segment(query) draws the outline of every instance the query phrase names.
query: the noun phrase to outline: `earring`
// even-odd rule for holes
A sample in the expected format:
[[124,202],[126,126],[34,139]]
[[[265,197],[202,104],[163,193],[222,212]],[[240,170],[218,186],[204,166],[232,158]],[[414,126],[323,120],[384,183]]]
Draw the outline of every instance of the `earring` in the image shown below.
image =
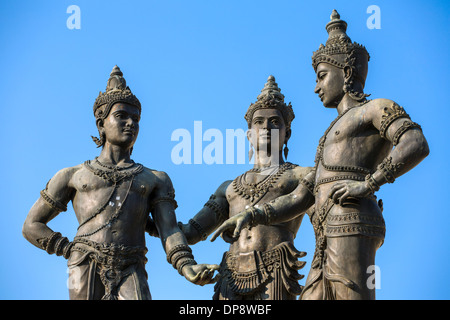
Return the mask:
[[286,160],[287,160],[289,149],[287,146],[287,142],[286,141],[286,146],[284,148],[284,155]]
[[252,146],[250,146],[250,149],[248,154],[249,158],[249,160],[250,162],[253,156],[254,151]]

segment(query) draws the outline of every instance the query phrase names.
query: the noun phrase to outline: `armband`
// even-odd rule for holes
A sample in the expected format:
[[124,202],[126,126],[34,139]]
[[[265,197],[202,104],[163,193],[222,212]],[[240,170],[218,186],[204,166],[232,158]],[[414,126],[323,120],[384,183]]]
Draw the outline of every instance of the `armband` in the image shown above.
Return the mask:
[[46,189],[45,189],[41,191],[40,194],[42,198],[49,207],[59,212],[62,212],[67,210],[67,206],[55,199],[51,196],[48,194]]
[[417,128],[421,130],[421,126],[418,124],[414,122],[408,121],[404,121],[403,123],[397,130],[394,134],[392,138],[393,145],[396,146],[398,143],[401,136],[407,131],[414,128]]
[[212,210],[219,216],[220,220],[225,221],[227,218],[226,210],[220,205],[215,201],[214,201],[216,196],[215,195],[211,195],[210,199],[206,202],[204,206],[207,207]]
[[190,225],[200,234],[201,238],[202,241],[206,240],[208,235],[207,234],[204,230],[202,226],[195,220],[194,219],[190,219],[189,222]]
[[386,132],[389,126],[396,120],[400,118],[405,118],[410,119],[409,115],[407,114],[403,108],[394,102],[392,106],[389,109],[388,107],[384,108],[384,114],[382,115],[382,119],[380,129],[380,136],[385,139],[386,139]]
[[172,197],[168,196],[170,197],[161,197],[151,202],[151,208],[153,209],[156,205],[157,204],[161,202],[168,202],[172,203],[172,204],[175,210],[178,206],[176,200]]

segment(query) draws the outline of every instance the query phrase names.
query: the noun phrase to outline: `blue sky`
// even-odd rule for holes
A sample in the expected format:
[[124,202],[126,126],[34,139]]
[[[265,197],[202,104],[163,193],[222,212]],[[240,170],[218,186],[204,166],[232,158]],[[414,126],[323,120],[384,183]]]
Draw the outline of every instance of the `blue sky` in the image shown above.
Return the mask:
[[[133,160],[151,168],[167,172],[174,183],[178,203],[177,218],[185,223],[198,211],[222,182],[234,178],[250,168],[250,164],[173,164],[170,152],[177,143],[170,139],[175,129],[185,129],[193,133],[194,121],[202,121],[202,130],[217,129],[225,134],[226,129],[246,129],[244,115],[249,105],[254,102],[269,75],[273,74],[287,101],[291,101],[296,115],[289,144],[289,161],[304,166],[312,166],[318,141],[337,113],[323,107],[314,92],[315,75],[311,65],[311,55],[327,38],[325,27],[334,8],[348,24],[348,33],[352,40],[365,45],[371,55],[366,90],[374,98],[389,98],[403,106],[414,121],[420,123],[432,151],[422,163],[391,185],[383,186],[377,196],[383,199],[387,232],[384,245],[378,250],[376,263],[380,270],[381,287],[377,292],[377,299],[450,299],[448,272],[450,246],[447,238],[450,219],[447,198],[449,172],[447,160],[449,156],[447,91],[449,66],[449,1],[320,1],[233,1],[20,1],[0,2],[0,39],[3,44],[0,54],[1,86],[3,123],[0,129],[3,145],[1,161],[3,184],[0,200],[3,204],[1,229],[0,299],[68,299],[66,262],[62,257],[50,256],[28,243],[21,235],[23,220],[49,179],[60,169],[79,164],[100,154],[89,136],[97,134],[92,108],[99,91],[104,91],[109,74],[116,63],[121,68],[128,84],[143,105],[140,134],[133,152]],[[159,239],[147,237],[149,285],[154,299],[211,299],[213,286],[200,287],[187,282],[167,263]],[[218,263],[228,247],[220,238],[213,243],[208,240],[193,246],[197,262]],[[295,241],[297,249],[309,252],[303,273],[307,274],[314,251],[314,236],[309,219],[305,218]],[[48,226],[70,238],[74,237],[77,224],[71,205]],[[66,22],[70,15],[66,11],[70,5],[78,5],[81,11],[81,29],[68,30]],[[375,4],[381,9],[381,29],[369,29],[367,7]],[[210,143],[204,140],[203,149]]]

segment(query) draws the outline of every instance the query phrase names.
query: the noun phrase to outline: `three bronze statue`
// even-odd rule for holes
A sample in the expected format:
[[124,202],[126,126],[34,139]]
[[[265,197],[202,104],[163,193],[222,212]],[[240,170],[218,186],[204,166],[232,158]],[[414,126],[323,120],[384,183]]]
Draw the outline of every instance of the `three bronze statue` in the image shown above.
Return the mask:
[[[39,248],[68,259],[70,287],[69,299],[151,299],[145,267],[146,260],[145,232],[160,238],[169,263],[190,282],[200,285],[215,283],[213,299],[227,300],[360,299],[375,299],[375,288],[367,285],[367,269],[375,263],[376,250],[383,244],[385,232],[382,203],[374,194],[386,183],[391,183],[423,160],[430,151],[421,129],[397,103],[386,99],[368,100],[364,90],[368,67],[369,55],[365,47],[351,40],[346,33],[347,25],[334,10],[326,27],[329,39],[313,54],[312,61],[316,76],[315,92],[326,108],[335,108],[338,114],[319,141],[314,167],[303,167],[287,161],[291,124],[295,116],[291,104],[286,104],[274,77],[270,76],[255,103],[251,104],[245,115],[248,126],[247,136],[251,145],[249,157],[254,157],[254,167],[236,178],[222,183],[196,215],[186,223],[177,222],[175,194],[171,180],[166,173],[148,168],[131,160],[131,153],[139,131],[141,104],[128,87],[121,71],[116,65],[112,71],[104,93],[100,92],[94,104],[94,113],[99,135],[94,141],[101,149],[100,156],[77,166],[60,170],[48,183],[26,218],[23,228],[24,237]],[[306,263],[298,260],[306,254],[294,248],[294,241],[305,213],[309,216],[316,238],[315,252],[304,287],[297,281],[304,277],[299,272]],[[219,236],[230,245],[220,264],[196,264],[191,246],[206,239],[213,232],[212,242]],[[79,224],[73,241],[47,227],[48,222],[66,209],[71,200]]]

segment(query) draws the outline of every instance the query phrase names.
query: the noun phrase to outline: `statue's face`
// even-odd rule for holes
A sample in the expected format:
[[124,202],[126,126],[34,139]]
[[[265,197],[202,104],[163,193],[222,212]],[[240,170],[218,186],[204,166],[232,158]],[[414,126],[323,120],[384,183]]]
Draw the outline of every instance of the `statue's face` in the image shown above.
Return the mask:
[[[268,148],[265,150],[275,150],[280,151],[289,138],[289,132],[287,132],[284,120],[280,111],[276,109],[259,109],[254,112],[250,129],[248,132],[248,138],[257,151],[263,148]],[[278,135],[278,139],[276,139],[276,135]]]
[[316,86],[314,90],[315,93],[318,94],[324,106],[330,108],[335,108],[339,103],[342,99],[345,93],[344,90],[345,75],[344,70],[334,66],[327,63],[321,63],[317,66],[316,75]]
[[140,113],[137,107],[124,103],[118,102],[113,105],[109,114],[103,121],[100,128],[103,129],[106,137],[106,141],[113,145],[121,146],[126,148],[133,146],[137,138],[139,130]]

